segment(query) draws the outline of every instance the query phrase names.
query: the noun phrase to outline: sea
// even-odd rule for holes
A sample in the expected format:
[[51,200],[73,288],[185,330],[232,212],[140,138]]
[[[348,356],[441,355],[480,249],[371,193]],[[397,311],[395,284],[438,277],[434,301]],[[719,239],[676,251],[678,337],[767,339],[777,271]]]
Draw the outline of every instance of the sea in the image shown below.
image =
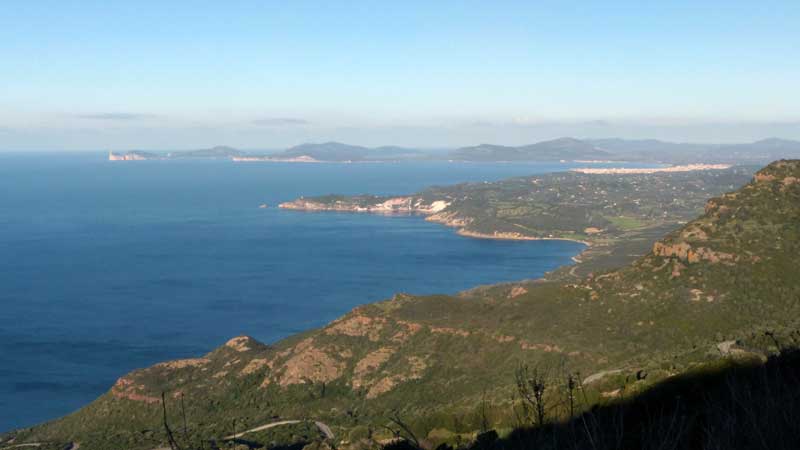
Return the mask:
[[508,177],[562,171],[579,164],[562,163],[484,164],[429,162],[341,164],[242,163],[225,160],[108,161],[106,153],[82,152],[0,153],[0,431],[29,426],[73,412],[107,391],[124,373],[165,360],[203,355],[236,335],[249,335],[266,343],[321,326],[361,304],[386,299],[399,292],[418,294],[453,293],[482,284],[534,278],[569,262],[584,246],[569,241],[509,241],[474,239],[455,235],[454,230],[413,215],[390,216],[353,213],[305,212],[278,209],[276,204],[303,196],[330,194],[408,194],[433,185],[492,181]]

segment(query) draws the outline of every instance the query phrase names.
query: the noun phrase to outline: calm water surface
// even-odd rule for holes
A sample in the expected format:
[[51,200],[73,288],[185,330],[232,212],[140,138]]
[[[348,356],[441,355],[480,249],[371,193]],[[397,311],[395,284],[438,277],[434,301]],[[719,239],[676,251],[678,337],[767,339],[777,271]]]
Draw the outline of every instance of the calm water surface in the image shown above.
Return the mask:
[[565,263],[583,247],[577,243],[556,241],[516,242],[459,238],[449,229],[413,216],[390,217],[363,214],[313,213],[257,208],[262,202],[273,206],[301,195],[377,193],[406,194],[430,185],[490,180],[566,169],[566,164],[462,164],[438,163],[374,164],[270,164],[199,161],[107,162],[104,154],[0,154],[0,431],[30,425],[69,413],[101,395],[125,372],[164,360],[204,354],[234,336],[246,333],[267,343],[324,324],[358,305],[386,298],[399,291],[419,294],[450,293],[480,284],[532,278]]

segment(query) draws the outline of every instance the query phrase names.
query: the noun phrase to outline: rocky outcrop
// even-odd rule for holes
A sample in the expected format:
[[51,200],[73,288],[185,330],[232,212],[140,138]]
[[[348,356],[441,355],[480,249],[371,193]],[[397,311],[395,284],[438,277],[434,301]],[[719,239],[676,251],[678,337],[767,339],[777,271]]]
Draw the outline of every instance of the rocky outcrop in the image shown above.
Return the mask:
[[225,345],[226,347],[234,350],[238,352],[245,352],[251,350],[254,346],[258,345],[262,345],[249,336],[239,336],[229,340]]
[[507,298],[515,298],[528,293],[528,290],[524,287],[520,285],[515,285],[509,292],[507,296]]
[[373,317],[356,314],[337,320],[324,329],[324,333],[331,335],[340,334],[355,337],[366,337],[373,342],[378,340],[386,322],[386,319],[379,317]]
[[380,379],[371,386],[367,392],[366,398],[371,399],[393,390],[396,386],[407,381],[421,379],[428,365],[424,358],[414,356],[410,356],[405,360],[404,370],[400,373],[390,375]]
[[158,155],[146,152],[136,151],[129,151],[131,152],[121,153],[109,152],[108,161],[135,161],[155,159],[161,159]]
[[282,368],[283,372],[279,380],[280,386],[286,386],[310,382],[318,383],[321,382],[329,382],[339,378],[342,374],[345,367],[344,362],[335,357],[323,349],[314,346],[313,342],[295,354],[285,362]]
[[160,398],[151,394],[149,394],[147,388],[142,384],[138,384],[133,380],[126,377],[121,377],[117,381],[111,389],[112,396],[118,399],[124,399],[138,402],[151,403],[156,403],[160,402]]
[[736,255],[729,253],[713,250],[707,247],[693,247],[689,242],[682,242],[671,244],[660,242],[656,242],[653,247],[653,253],[657,256],[668,258],[675,258],[688,263],[697,263],[702,261],[706,261],[711,263],[728,262],[732,262],[736,259]]
[[421,198],[408,196],[410,197],[394,197],[386,198],[376,197],[370,198],[358,197],[332,200],[308,199],[302,198],[279,204],[279,208],[295,210],[314,211],[368,212],[373,213],[413,213],[429,215],[437,213],[447,208],[451,204],[443,200],[425,201]]
[[375,372],[385,363],[386,363],[397,350],[386,347],[382,347],[377,350],[372,352],[367,355],[357,363],[354,369],[351,383],[354,390],[356,390],[367,384],[366,377]]
[[438,212],[431,215],[426,218],[427,221],[438,223],[449,227],[462,228],[470,225],[473,221],[473,219],[469,217],[465,217],[456,212],[444,210],[445,211]]

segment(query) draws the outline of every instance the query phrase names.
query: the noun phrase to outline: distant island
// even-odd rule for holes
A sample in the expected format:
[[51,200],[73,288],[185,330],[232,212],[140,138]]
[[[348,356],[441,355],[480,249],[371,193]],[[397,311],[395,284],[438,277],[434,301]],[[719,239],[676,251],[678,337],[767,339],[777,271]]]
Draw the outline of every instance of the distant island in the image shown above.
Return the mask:
[[445,161],[471,163],[540,162],[611,163],[615,162],[660,163],[674,165],[717,164],[762,164],[772,160],[788,157],[800,158],[800,142],[773,138],[750,143],[734,144],[709,144],[673,143],[655,140],[600,139],[580,139],[565,137],[521,146],[511,146],[484,144],[448,150],[433,150],[393,146],[367,147],[336,142],[308,143],[295,146],[282,151],[267,153],[248,152],[225,146],[220,146],[204,149],[164,152],[155,152],[136,150],[124,152],[110,152],[108,160],[115,161],[166,160],[193,158],[226,159],[238,162],[308,163],[361,163],[423,161]]

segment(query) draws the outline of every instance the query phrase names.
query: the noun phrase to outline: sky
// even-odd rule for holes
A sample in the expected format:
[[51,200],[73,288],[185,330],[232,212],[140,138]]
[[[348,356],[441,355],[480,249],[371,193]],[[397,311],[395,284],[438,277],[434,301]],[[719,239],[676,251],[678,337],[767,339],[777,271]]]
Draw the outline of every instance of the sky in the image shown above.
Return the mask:
[[800,1],[774,1],[458,1],[178,1],[4,0],[0,9],[0,150],[68,150],[183,149],[227,145],[248,149],[279,149],[305,142],[340,141],[363,145],[404,145],[431,149],[486,143],[515,145],[563,136],[649,138],[686,142],[743,142],[769,137],[800,138]]

